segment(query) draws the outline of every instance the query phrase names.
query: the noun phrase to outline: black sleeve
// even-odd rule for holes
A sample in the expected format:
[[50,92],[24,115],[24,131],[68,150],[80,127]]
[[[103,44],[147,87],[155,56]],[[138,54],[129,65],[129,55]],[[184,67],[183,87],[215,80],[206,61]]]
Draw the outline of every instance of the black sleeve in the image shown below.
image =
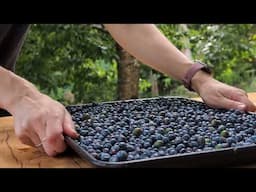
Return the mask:
[[[15,71],[15,67],[16,61],[25,38],[25,36],[28,30],[29,26],[28,24],[0,24],[0,66],[2,66],[5,68],[14,72]],[[10,115],[7,111],[0,109],[0,117],[4,116],[8,116]]]
[[29,27],[29,24],[0,24],[0,65],[6,68],[7,69],[14,71],[15,67],[15,64],[21,48],[23,44],[25,37]]

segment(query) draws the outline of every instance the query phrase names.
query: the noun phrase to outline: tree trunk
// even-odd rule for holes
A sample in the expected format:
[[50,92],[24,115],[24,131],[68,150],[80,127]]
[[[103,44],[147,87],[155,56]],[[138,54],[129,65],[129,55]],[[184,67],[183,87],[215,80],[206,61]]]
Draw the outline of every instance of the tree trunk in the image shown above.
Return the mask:
[[154,75],[151,69],[150,76],[150,80],[152,85],[151,90],[152,97],[154,97],[159,96],[159,92],[158,83],[157,75],[155,73]]
[[118,66],[118,99],[122,100],[127,99],[134,99],[138,98],[139,94],[139,64],[133,56],[132,56],[117,44],[117,49],[119,57]]

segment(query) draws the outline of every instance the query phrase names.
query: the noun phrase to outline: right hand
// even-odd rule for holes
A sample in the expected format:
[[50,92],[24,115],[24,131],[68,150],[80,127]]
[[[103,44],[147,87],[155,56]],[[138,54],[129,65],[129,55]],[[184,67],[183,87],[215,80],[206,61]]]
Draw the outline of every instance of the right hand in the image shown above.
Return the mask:
[[36,146],[42,142],[42,144],[40,147],[41,151],[45,151],[49,156],[55,156],[62,152],[66,149],[66,145],[64,141],[64,135],[67,135],[73,138],[79,137],[74,128],[74,124],[70,115],[63,105],[47,96],[38,92],[35,97],[31,97],[25,96],[20,99],[15,105],[12,111],[12,114],[14,118],[14,122],[15,132],[19,139],[25,144],[32,146]]

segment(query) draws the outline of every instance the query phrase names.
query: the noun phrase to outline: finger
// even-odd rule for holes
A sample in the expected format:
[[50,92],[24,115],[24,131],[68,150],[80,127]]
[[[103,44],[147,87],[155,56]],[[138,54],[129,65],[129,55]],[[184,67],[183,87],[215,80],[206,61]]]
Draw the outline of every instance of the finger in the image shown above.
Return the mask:
[[66,145],[64,141],[63,132],[63,128],[62,126],[63,122],[62,122],[63,120],[59,118],[57,119],[56,119],[52,117],[47,121],[46,128],[46,136],[47,140],[43,143],[43,145],[45,152],[50,156],[54,156],[58,154],[56,153],[60,153],[62,152],[66,149]]
[[229,99],[225,97],[221,97],[214,105],[214,107],[222,108],[231,109],[237,109],[243,111],[247,110],[246,109],[246,105],[240,102],[239,102],[232,100]]
[[235,96],[234,99],[235,100],[244,104],[245,104],[246,108],[244,109],[247,111],[255,111],[256,109],[256,107],[254,103],[250,101],[247,95],[248,94],[241,94],[243,93],[239,94],[236,98]]
[[30,132],[26,131],[25,132],[21,130],[28,130],[28,125],[23,124],[19,124],[17,125],[15,121],[15,133],[19,139],[23,144],[28,145],[34,147],[34,144],[30,138],[29,133]]
[[46,120],[45,122],[43,118],[40,118],[36,121],[30,122],[30,127],[34,127],[33,128],[32,130],[31,128],[28,134],[30,135],[30,139],[32,140],[33,144],[33,146],[37,148],[42,152],[44,152],[43,143],[45,139],[45,134]]
[[59,137],[60,138],[56,139],[56,142],[55,147],[56,145],[55,151],[58,153],[63,153],[61,152],[65,151],[66,147],[67,147],[64,140],[64,136],[63,135],[59,135]]
[[29,133],[31,141],[33,142],[33,146],[35,147],[42,152],[44,152],[43,146],[41,145],[42,141],[37,133],[33,131],[32,131]]
[[247,98],[243,97],[244,98],[241,98],[240,102],[245,104],[246,105],[246,109],[244,110],[249,111],[255,111],[256,109],[256,107],[254,103],[252,102]]
[[64,119],[63,128],[64,134],[65,134],[73,138],[76,138],[80,135],[75,131],[74,127],[74,123],[73,123],[71,115],[66,111],[65,110],[65,115]]
[[23,137],[21,137],[19,138],[22,143],[26,145],[33,146],[34,148],[34,144],[29,137],[25,136]]

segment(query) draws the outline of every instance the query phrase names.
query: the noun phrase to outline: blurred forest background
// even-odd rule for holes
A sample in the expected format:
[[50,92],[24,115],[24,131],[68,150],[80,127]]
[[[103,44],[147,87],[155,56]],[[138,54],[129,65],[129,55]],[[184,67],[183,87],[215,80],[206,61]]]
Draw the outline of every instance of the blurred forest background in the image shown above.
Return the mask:
[[[169,95],[177,95],[189,97],[198,96],[193,93],[186,90],[181,83],[165,75],[153,70],[135,59],[119,46],[116,43],[102,25],[96,24],[32,24],[17,63],[16,72],[36,85],[39,90],[66,105],[71,104],[94,102],[108,101],[120,99],[139,98]],[[248,91],[256,91],[256,24],[157,24],[157,26],[176,47],[193,60],[200,60],[208,64],[214,70],[214,77],[221,81]]]

